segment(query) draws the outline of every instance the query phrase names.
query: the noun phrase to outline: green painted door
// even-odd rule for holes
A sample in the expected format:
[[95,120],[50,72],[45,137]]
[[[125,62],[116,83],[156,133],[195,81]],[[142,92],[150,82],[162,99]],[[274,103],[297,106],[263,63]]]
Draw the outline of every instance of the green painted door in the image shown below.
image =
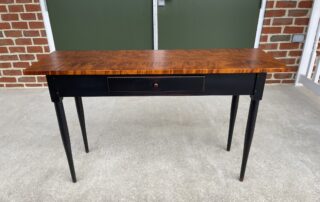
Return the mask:
[[223,48],[250,48],[254,47],[255,38],[258,21],[260,6],[260,0],[165,0],[165,6],[161,7],[158,7],[159,35],[159,49],[178,49]]
[[47,4],[55,45],[57,50],[108,50],[131,49],[153,49],[152,10],[152,0],[47,0]]

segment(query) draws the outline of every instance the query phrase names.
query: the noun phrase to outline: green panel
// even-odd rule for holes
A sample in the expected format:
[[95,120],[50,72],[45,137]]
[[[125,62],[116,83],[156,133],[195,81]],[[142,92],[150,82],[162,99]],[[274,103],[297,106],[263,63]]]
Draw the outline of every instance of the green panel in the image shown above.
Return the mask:
[[259,14],[260,6],[260,0],[166,0],[166,5],[163,7],[159,7],[159,49],[183,49],[206,48],[249,48],[254,46],[255,37]]
[[48,9],[55,43],[57,50],[108,50],[131,49],[152,49],[153,45],[152,20],[152,0],[47,0]]

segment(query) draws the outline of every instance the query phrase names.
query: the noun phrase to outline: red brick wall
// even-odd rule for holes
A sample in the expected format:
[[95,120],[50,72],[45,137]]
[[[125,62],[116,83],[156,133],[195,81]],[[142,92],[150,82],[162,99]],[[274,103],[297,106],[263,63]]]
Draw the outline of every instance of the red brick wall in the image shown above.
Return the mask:
[[[294,34],[306,34],[310,13],[311,15],[311,9],[313,2],[312,0],[268,0],[267,5],[264,22],[262,34],[260,41],[260,47],[266,51],[273,54],[274,57],[284,62],[289,66],[293,67],[297,70],[298,68],[303,47],[304,43],[291,43],[293,33]],[[293,83],[295,78],[296,71],[292,72],[280,73],[269,74],[267,83]]]
[[45,30],[39,3],[39,0],[0,0],[0,87],[42,87],[46,85],[45,77],[41,76],[27,76],[23,75],[23,69],[29,66],[33,62],[37,60],[40,55],[45,54],[49,51]]
[[[47,54],[49,50],[40,8],[39,0],[0,0],[0,87],[42,87],[47,85],[43,76],[23,76],[23,70],[38,59],[40,55]],[[309,0],[268,0],[267,7],[261,39],[261,47],[268,52],[272,53],[277,59],[284,61],[287,65],[295,67],[297,69],[303,46],[303,43],[291,43],[292,34],[299,33],[305,34],[313,1]],[[268,75],[268,83],[294,83],[295,71],[283,73],[276,73]]]

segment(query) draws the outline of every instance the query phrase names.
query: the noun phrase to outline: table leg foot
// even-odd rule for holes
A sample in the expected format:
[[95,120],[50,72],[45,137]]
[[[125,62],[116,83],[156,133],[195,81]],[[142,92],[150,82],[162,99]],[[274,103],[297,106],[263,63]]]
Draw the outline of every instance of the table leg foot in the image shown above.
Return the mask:
[[252,141],[255,127],[256,120],[259,104],[259,100],[257,100],[251,99],[250,107],[248,117],[245,135],[244,147],[243,151],[243,155],[241,168],[240,177],[240,181],[243,181],[245,174],[247,162],[249,154]]
[[86,153],[89,153],[89,149],[88,145],[86,129],[85,122],[83,106],[82,99],[81,97],[75,97],[75,100],[78,116],[81,128],[83,139]]
[[54,102],[56,112],[59,126],[61,136],[64,147],[68,162],[72,180],[75,183],[77,181],[74,167],[72,153],[70,141],[69,133],[66,119],[63,105],[62,100],[63,99],[59,99],[59,100]]
[[231,108],[230,117],[229,129],[228,138],[227,147],[227,151],[230,151],[231,147],[232,140],[234,128],[234,126],[236,118],[237,112],[238,107],[239,97],[238,95],[234,95],[232,98]]

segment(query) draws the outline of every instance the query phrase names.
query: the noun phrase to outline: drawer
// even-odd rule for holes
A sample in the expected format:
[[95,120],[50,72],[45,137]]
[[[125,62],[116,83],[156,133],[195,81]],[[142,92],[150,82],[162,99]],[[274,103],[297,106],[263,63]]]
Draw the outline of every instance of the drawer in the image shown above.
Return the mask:
[[155,93],[160,92],[184,93],[191,92],[204,92],[204,85],[205,77],[203,76],[152,76],[148,77],[108,77],[108,87],[110,93],[117,92],[153,92]]

